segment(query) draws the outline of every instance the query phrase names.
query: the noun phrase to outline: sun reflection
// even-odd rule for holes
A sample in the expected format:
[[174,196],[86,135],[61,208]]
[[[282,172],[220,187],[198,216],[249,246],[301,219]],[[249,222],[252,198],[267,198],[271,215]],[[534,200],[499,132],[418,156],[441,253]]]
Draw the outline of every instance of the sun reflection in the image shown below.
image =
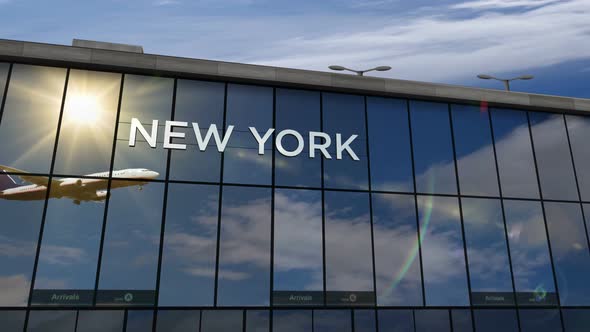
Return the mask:
[[73,94],[68,100],[68,120],[80,124],[84,124],[88,125],[93,124],[98,120],[101,112],[102,107],[99,98],[95,96],[87,94]]

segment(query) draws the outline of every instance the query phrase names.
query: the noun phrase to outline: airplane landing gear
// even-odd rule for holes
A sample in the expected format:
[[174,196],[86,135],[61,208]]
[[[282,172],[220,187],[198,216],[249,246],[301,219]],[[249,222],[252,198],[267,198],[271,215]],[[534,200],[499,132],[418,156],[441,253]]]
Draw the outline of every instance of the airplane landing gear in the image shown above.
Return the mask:
[[142,191],[143,189],[143,185],[139,185],[138,188],[139,191]]
[[76,205],[80,205],[81,201],[80,203],[80,200],[73,200],[73,203]]

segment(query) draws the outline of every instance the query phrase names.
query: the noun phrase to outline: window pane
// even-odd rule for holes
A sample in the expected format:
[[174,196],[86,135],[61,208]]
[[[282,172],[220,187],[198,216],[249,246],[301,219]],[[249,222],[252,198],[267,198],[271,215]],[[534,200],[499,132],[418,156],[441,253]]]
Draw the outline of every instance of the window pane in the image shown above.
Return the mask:
[[26,312],[24,310],[20,310],[16,311],[17,310],[6,311],[2,310],[4,311],[0,311],[0,324],[4,332],[22,332],[24,324]]
[[97,172],[108,171],[110,167],[113,140],[120,87],[121,75],[112,73],[77,70],[71,70],[69,80],[56,157],[54,172],[58,174],[85,175]]
[[10,65],[7,63],[0,63],[0,99],[3,98],[4,90],[5,90],[5,86]]
[[[85,195],[91,200],[93,195],[98,199],[97,191],[106,192],[108,180],[104,179],[80,179],[52,178],[53,183],[50,192],[50,199],[48,203],[33,296],[32,303],[39,304],[89,305],[93,303],[97,264],[104,216],[104,203],[99,201],[87,201]],[[80,185],[89,190],[80,192]],[[82,181],[79,186],[76,181]]]
[[523,111],[493,109],[491,112],[497,159],[502,189],[502,193],[504,197],[515,197],[538,198],[539,192],[534,160],[527,117],[527,113]]
[[410,111],[413,143],[414,155],[414,162],[417,191],[424,193],[439,193],[456,194],[457,190],[453,150],[448,109],[448,104],[414,101],[410,101]]
[[235,126],[224,155],[224,182],[229,183],[264,184],[271,184],[272,166],[272,153],[274,134],[269,137],[264,146],[264,155],[258,155],[258,143],[248,127],[256,127],[261,137],[265,135],[267,129],[272,128],[273,118],[273,92],[272,88],[252,86],[228,84],[226,127],[231,125]]
[[159,294],[159,305],[170,306],[176,306],[187,305],[191,306],[212,305],[214,298],[215,271],[217,243],[218,206],[219,186],[176,184],[170,183],[168,190],[165,231]]
[[[324,159],[324,187],[329,188],[354,189],[368,189],[368,173],[366,149],[365,105],[363,96],[326,93],[322,94],[323,102],[323,131],[329,135],[332,141],[328,151],[333,159]],[[336,150],[336,134],[341,134],[343,144],[352,135],[359,135],[350,145],[351,150],[356,154],[359,159],[358,161],[354,160],[346,151],[342,152],[342,159],[337,159]],[[317,151],[316,158],[320,158],[321,152]]]
[[[311,158],[309,156],[309,137],[308,133],[311,131],[321,131],[320,114],[320,94],[317,92],[297,90],[276,89],[276,129],[277,133],[286,129],[291,129],[300,133],[303,137],[304,144],[304,149],[298,156],[292,157],[286,157],[277,151],[275,154],[275,180],[277,185],[290,186],[312,187],[321,188],[321,155]],[[293,136],[285,135],[282,141],[282,145],[285,150],[292,151],[296,150],[298,146],[297,140]]]
[[590,140],[590,118],[583,116],[566,115],[566,121],[570,139],[571,147],[574,159],[575,168],[579,187],[582,200],[586,201],[590,201],[590,151],[587,147],[587,144]]
[[585,309],[562,309],[563,317],[563,324],[566,332],[585,332],[588,330],[588,326],[590,326],[590,311]]
[[485,111],[482,112],[478,106],[458,105],[452,105],[452,116],[459,182],[461,194],[466,195],[499,196],[498,182],[488,113]]
[[473,327],[472,322],[471,311],[468,309],[462,310],[452,310],[451,312],[453,328],[453,332],[473,332]]
[[449,332],[451,331],[449,319],[449,310],[415,310],[414,314],[415,316],[416,332]]
[[519,314],[521,332],[551,332],[562,331],[560,315],[559,310],[545,309],[520,309]]
[[126,332],[151,332],[153,324],[153,310],[131,310],[127,312]]
[[466,198],[462,198],[462,207],[470,276],[473,305],[509,305],[514,304],[514,296],[506,242],[506,236],[502,214],[502,208],[499,200]]
[[408,115],[406,100],[378,98],[370,97],[367,101],[367,114],[368,120],[371,166],[371,178],[372,190],[414,192]]
[[327,303],[334,305],[374,305],[372,253],[371,244],[371,229],[369,209],[369,197],[367,193],[347,192],[327,192],[325,194],[325,242],[326,264],[326,279]]
[[584,227],[584,222],[579,204],[545,202],[545,208],[547,224],[556,274],[561,305],[567,305],[569,306],[590,304],[590,287],[587,282],[587,278],[590,274],[590,255]]
[[114,304],[152,305],[154,301],[160,237],[162,215],[163,193],[164,185],[160,183],[148,183],[139,189],[137,187],[138,182],[115,180],[112,184],[112,193],[110,198],[105,232],[100,275],[99,291],[97,295],[97,303]]
[[202,312],[201,332],[242,332],[243,315],[243,311],[239,310],[219,310],[215,311],[211,310],[206,310]]
[[455,306],[468,305],[469,301],[462,234],[460,216],[457,198],[447,197],[418,196],[418,204],[420,224],[420,229],[424,275],[424,286],[426,294],[426,305],[435,306],[453,305]]
[[269,332],[269,327],[270,321],[269,312],[265,310],[247,310],[246,313],[246,325],[245,332]]
[[408,310],[378,310],[378,320],[379,332],[414,332],[414,320],[412,311]]
[[276,189],[275,194],[274,237],[274,280],[273,305],[289,305],[324,304],[323,293],[322,218],[321,191]]
[[49,310],[47,311],[31,311],[29,315],[27,330],[27,332],[74,332],[76,321],[76,311],[61,311]]
[[[206,82],[187,80],[177,80],[177,87],[174,120],[188,122],[190,127],[192,122],[198,123],[201,130],[201,134],[204,138],[211,124],[215,124],[219,131],[223,131],[223,120],[225,89],[225,84],[214,82]],[[192,128],[178,128],[174,131],[185,132],[186,138],[183,143],[187,145],[187,150],[172,150],[170,169],[170,179],[175,180],[219,182],[221,155],[218,151],[213,138],[205,151],[200,151],[196,142],[196,137]]]
[[[166,177],[167,150],[163,148],[165,121],[170,120],[174,80],[165,78],[133,75],[125,75],[119,119],[114,166],[115,170],[131,168],[146,168],[159,173],[160,180]],[[157,144],[155,149],[149,146],[146,139],[136,130],[136,143],[134,147],[129,146],[129,141],[132,117],[138,119],[149,134],[152,134],[152,121],[158,119]]]
[[376,332],[376,318],[374,310],[354,310],[354,332]]
[[420,266],[420,259],[418,243],[417,225],[414,196],[389,194],[373,194],[373,221],[377,292],[377,304],[385,306],[423,306]]
[[477,332],[495,332],[499,331],[508,332],[519,332],[516,314],[515,310],[474,310],[474,314],[475,328]]
[[28,300],[32,273],[36,252],[46,192],[46,186],[48,179],[44,177],[27,177],[27,181],[34,181],[38,186],[25,193],[18,193],[24,188],[18,186],[34,186],[29,183],[25,183],[21,178],[0,173],[0,187],[2,191],[0,195],[0,207],[3,222],[0,228],[0,271],[0,306],[25,306]]
[[[57,127],[62,100],[66,73],[66,69],[14,64],[12,71],[11,79],[2,116],[0,128],[0,164],[20,169],[24,172],[37,173],[49,173],[55,141]],[[4,88],[4,81],[5,73],[0,65],[0,88]],[[4,89],[0,93],[0,102],[3,93]]]
[[159,310],[157,316],[157,323],[156,332],[173,332],[198,331],[200,324],[200,311],[196,310]]
[[221,226],[217,300],[219,305],[226,306],[251,305],[268,305],[270,290],[270,263],[271,209],[271,190],[266,188],[228,187],[223,187],[223,193],[220,228]]
[[578,200],[578,196],[566,131],[563,115],[537,112],[529,112],[531,123],[531,128],[536,156],[543,198],[547,199],[570,200]]
[[351,311],[347,310],[314,310],[313,332],[352,332],[351,319]]
[[551,264],[541,203],[537,202],[504,200],[504,206],[513,270],[517,301],[519,305],[544,305],[557,303]]
[[124,311],[88,310],[79,310],[76,332],[122,332],[124,323]]
[[273,331],[278,332],[305,332],[312,331],[312,312],[307,310],[273,310]]

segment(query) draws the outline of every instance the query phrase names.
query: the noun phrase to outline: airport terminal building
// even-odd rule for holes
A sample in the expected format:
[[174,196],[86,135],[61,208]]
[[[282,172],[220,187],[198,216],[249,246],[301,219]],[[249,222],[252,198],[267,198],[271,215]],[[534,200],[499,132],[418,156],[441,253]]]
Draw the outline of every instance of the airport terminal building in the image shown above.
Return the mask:
[[246,332],[341,332],[590,331],[590,116],[590,100],[471,88],[388,79],[144,54],[140,47],[81,41],[67,46],[0,40],[0,325],[2,331],[136,332],[145,331]]

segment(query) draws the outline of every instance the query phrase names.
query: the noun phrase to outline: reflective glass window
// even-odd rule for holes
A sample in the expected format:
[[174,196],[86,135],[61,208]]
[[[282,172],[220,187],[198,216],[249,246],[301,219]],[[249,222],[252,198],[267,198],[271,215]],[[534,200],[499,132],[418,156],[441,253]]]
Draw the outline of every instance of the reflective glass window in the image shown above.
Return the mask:
[[78,316],[76,332],[122,332],[124,325],[124,311],[120,310],[115,311],[113,310],[79,310]]
[[451,324],[449,320],[450,316],[448,310],[415,310],[414,314],[415,324],[415,332],[451,332]]
[[[52,158],[66,75],[66,70],[62,68],[41,67],[15,64],[12,70],[11,78],[0,124],[0,165],[5,165],[15,169],[6,169],[6,171],[32,173],[49,173]],[[0,66],[0,102],[4,86],[3,82],[4,76]]]
[[503,197],[514,197],[539,198],[539,192],[529,128],[528,124],[527,113],[523,111],[500,109],[492,109],[491,114],[496,153],[502,191]]
[[2,310],[0,313],[0,322],[3,331],[8,332],[22,332],[23,330],[26,313],[24,310]]
[[334,192],[326,191],[325,196],[325,243],[326,265],[326,289],[327,303],[334,305],[374,305],[373,268],[371,259],[372,254],[371,231],[369,208],[369,197],[367,193],[349,192]]
[[451,131],[450,126],[449,113],[447,104],[417,101],[410,101],[410,109],[411,125],[414,154],[414,162],[416,182],[416,191],[424,193],[436,193],[453,194],[457,193],[457,188]]
[[[327,150],[332,159],[324,159],[324,187],[329,188],[352,189],[368,189],[368,174],[366,146],[365,105],[363,96],[326,93],[322,94],[323,108],[323,131],[329,135],[332,141]],[[341,140],[343,144],[353,135],[358,135],[349,146],[351,150],[355,153],[359,160],[354,160],[346,150],[342,152],[342,159],[337,159],[337,134],[341,134]],[[316,158],[321,157],[321,152],[316,150]],[[318,138],[316,143],[320,143],[322,140]]]
[[5,87],[6,82],[9,69],[10,65],[7,63],[0,63],[0,100],[3,98]]
[[456,309],[451,311],[451,316],[452,320],[453,332],[473,332],[473,329],[471,311],[468,309]]
[[412,192],[414,189],[412,165],[407,101],[397,99],[368,97],[367,102],[367,109],[371,178],[372,190]]
[[417,225],[415,200],[413,195],[381,194],[372,194],[374,246],[377,299],[378,305],[389,306],[418,306],[423,304],[419,249],[418,242]]
[[[97,264],[104,216],[104,200],[106,199],[107,179],[86,179],[52,178],[52,183],[43,232],[35,285],[32,302],[36,304],[65,304],[72,305],[93,303]],[[77,297],[68,297],[75,293]],[[97,193],[105,193],[103,197]]]
[[272,166],[272,154],[274,134],[270,136],[264,145],[264,155],[259,155],[259,145],[249,127],[254,127],[262,138],[268,129],[273,127],[273,88],[253,86],[229,84],[227,91],[226,127],[233,125],[234,129],[224,154],[224,170],[223,181],[227,183],[262,184],[271,184]]
[[461,198],[469,269],[473,305],[507,305],[514,304],[514,298],[504,223],[500,201],[491,199]]
[[578,183],[581,196],[583,201],[590,201],[590,151],[587,147],[587,144],[590,140],[590,118],[583,116],[566,115],[566,120],[571,146]]
[[159,248],[162,216],[163,194],[164,185],[160,183],[144,183],[132,181],[114,180],[112,184],[105,230],[99,285],[100,290],[97,294],[97,303],[150,305],[154,303]]
[[499,331],[508,332],[518,332],[519,330],[516,313],[515,310],[474,310],[474,314],[475,330],[478,332],[495,332]]
[[159,310],[157,314],[156,332],[179,332],[198,331],[200,324],[200,311],[196,310]]
[[555,332],[562,331],[561,320],[559,310],[555,309],[521,309],[519,312],[519,316],[521,332]]
[[[158,173],[161,180],[166,177],[167,150],[163,148],[165,123],[171,116],[174,80],[172,79],[151,76],[125,75],[120,110],[115,155],[114,170],[118,170],[130,168],[146,168]],[[137,119],[149,134],[153,133],[153,120],[158,120],[156,148],[151,147],[144,136],[136,129],[136,139],[135,146],[130,146],[130,136],[132,128],[132,119]]]
[[46,310],[44,311],[31,311],[29,315],[27,328],[27,332],[75,332],[76,316],[76,311],[68,311]]
[[352,332],[351,310],[314,310],[313,329],[314,332]]
[[588,330],[588,326],[590,326],[590,311],[586,309],[562,309],[563,319],[563,324],[566,332],[585,332]]
[[121,79],[120,74],[79,70],[71,70],[68,84],[64,110],[62,120],[54,169],[55,174],[87,175],[92,173],[108,171],[110,166]]
[[414,332],[414,321],[413,314],[411,310],[378,310],[378,322],[379,332]]
[[426,301],[426,305],[432,306],[455,305],[453,306],[468,305],[469,301],[463,242],[459,209],[457,198],[449,197],[418,196],[418,203],[421,243],[424,274],[424,285]]
[[168,189],[166,215],[159,294],[159,305],[170,306],[177,306],[186,305],[193,306],[212,305],[214,300],[214,284],[217,244],[218,204],[219,190],[218,186],[175,184],[170,183]]
[[[211,124],[215,124],[221,137],[223,130],[223,118],[225,99],[225,84],[216,82],[209,82],[186,80],[178,80],[177,84],[174,120],[188,122],[189,128],[175,128],[175,131],[186,133],[182,144],[186,144],[186,150],[171,150],[170,179],[174,180],[219,182],[221,159],[221,155],[216,146],[215,141],[212,137],[205,151],[200,151],[192,123],[197,123],[201,133],[201,137],[205,138]],[[179,140],[173,143],[181,143]]]
[[308,310],[273,310],[273,331],[288,332],[305,332],[312,331],[312,311]]
[[590,286],[587,281],[587,276],[590,275],[590,254],[584,227],[584,222],[581,209],[579,204],[566,203],[544,202],[545,206],[546,218],[554,265],[556,271],[556,275],[561,305],[586,305],[590,303]]
[[131,310],[127,312],[126,328],[124,332],[151,332],[153,324],[153,310]]
[[246,313],[246,321],[245,332],[268,332],[270,327],[270,320],[269,311],[265,310],[247,310]]
[[219,256],[217,305],[227,306],[250,305],[268,305],[270,300],[270,255],[271,247],[270,243],[271,231],[271,190],[266,188],[231,187],[227,186],[223,188],[220,228],[220,249]]
[[[311,131],[319,132],[321,127],[320,108],[320,94],[317,92],[297,90],[276,89],[276,129],[277,133],[283,130],[289,129],[297,131],[303,137],[304,147],[299,155],[292,157],[288,157],[283,155],[277,151],[275,154],[275,183],[278,185],[289,186],[312,187],[321,188],[321,155],[311,158],[309,156],[309,137],[308,133]],[[282,147],[287,151],[291,152],[296,150],[299,144],[296,138],[292,135],[285,135],[281,141]]]
[[537,161],[539,176],[543,198],[547,199],[568,200],[578,200],[577,190],[564,119],[563,114],[556,114],[536,112],[529,112],[534,148]]
[[498,183],[490,125],[488,111],[481,111],[479,106],[459,105],[452,105],[453,134],[455,143],[458,176],[461,194],[466,195],[495,196],[499,195]]
[[202,315],[201,328],[200,332],[243,332],[243,311],[239,310],[203,310]]
[[0,211],[2,211],[2,227],[0,227],[0,278],[0,306],[25,306],[28,300],[31,280],[35,258],[46,193],[47,177],[20,176],[22,177],[0,173],[0,203]]
[[362,309],[360,310],[354,310],[353,314],[354,316],[354,332],[376,332],[376,314],[374,310],[366,310]]
[[274,276],[273,305],[302,305],[323,304],[323,297],[322,214],[321,191],[276,189],[275,193],[274,216]]
[[544,305],[557,303],[551,263],[541,202],[504,200],[504,205],[507,231],[513,271],[517,303],[521,305]]

